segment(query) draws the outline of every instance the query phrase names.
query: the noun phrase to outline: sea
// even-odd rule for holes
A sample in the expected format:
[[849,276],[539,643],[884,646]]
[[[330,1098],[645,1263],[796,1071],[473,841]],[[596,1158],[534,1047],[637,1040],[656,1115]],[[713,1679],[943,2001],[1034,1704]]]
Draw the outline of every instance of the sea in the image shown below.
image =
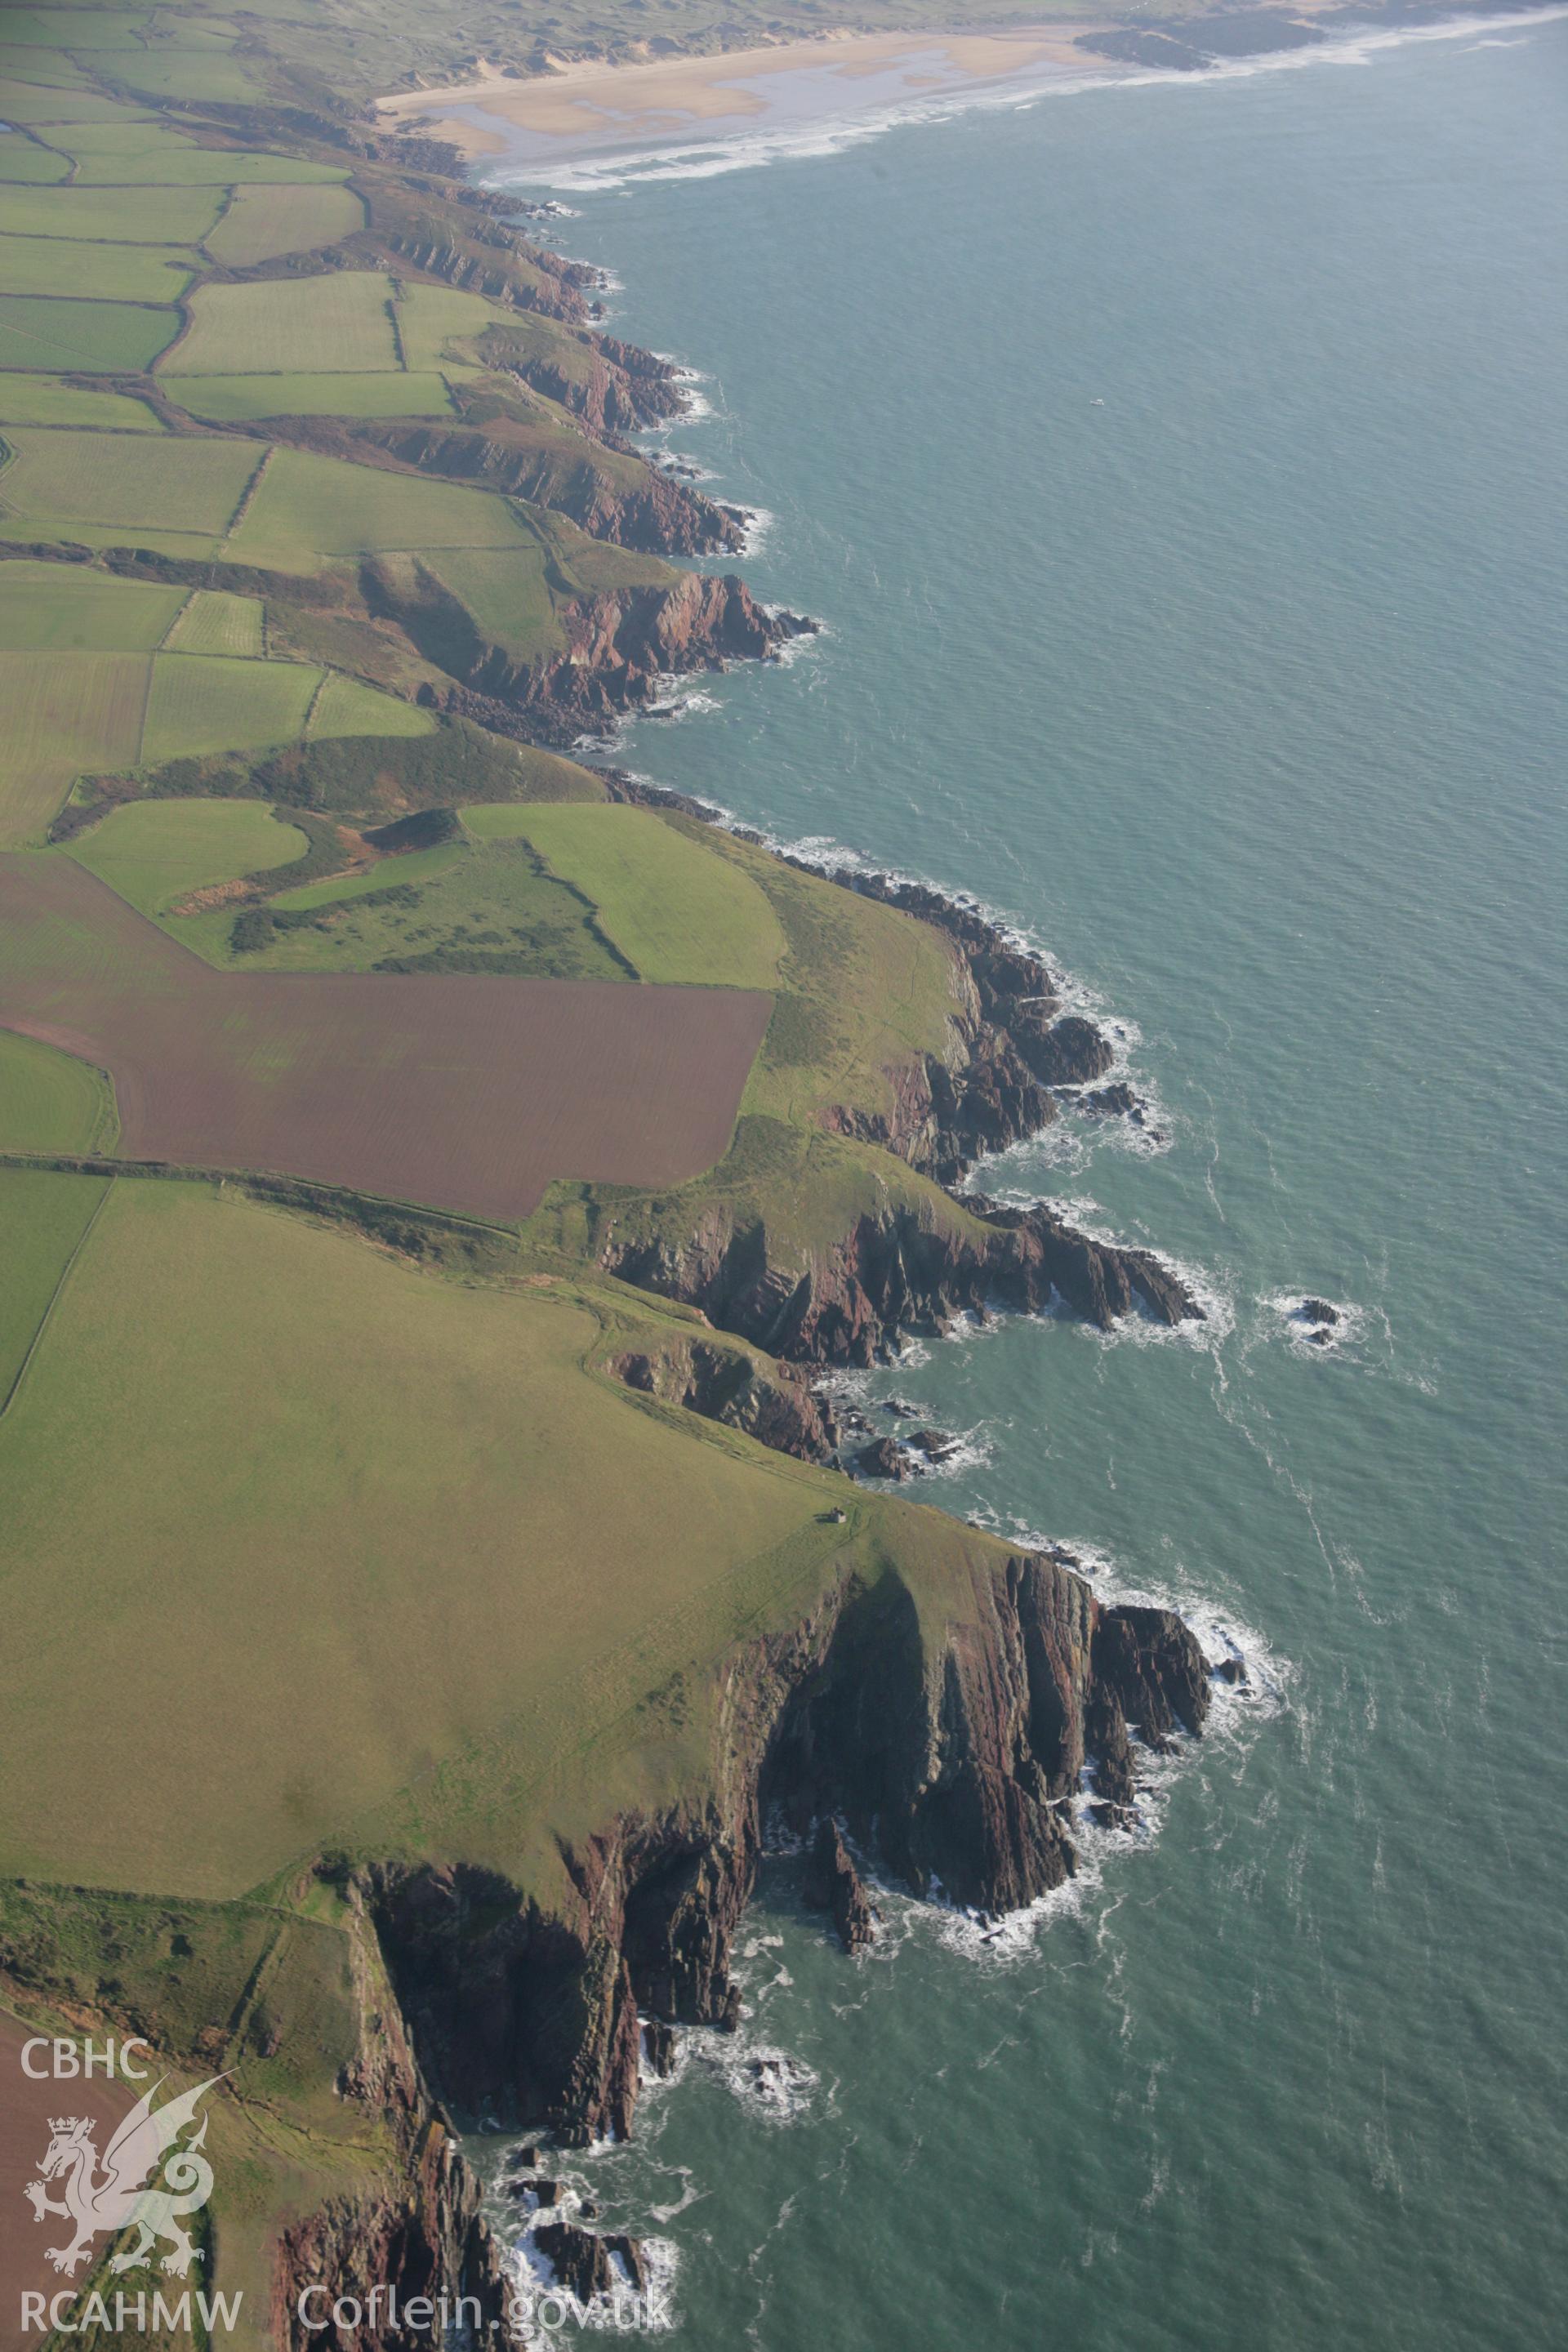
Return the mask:
[[[1114,1033],[1146,1126],[1072,1117],[976,1177],[993,1193],[1067,1201],[1093,1229],[1158,1248],[1190,1272],[1209,1314],[1184,1333],[1019,1319],[920,1345],[858,1384],[863,1403],[897,1394],[963,1443],[921,1498],[1078,1552],[1101,1591],[1172,1599],[1249,1667],[1204,1740],[1162,1767],[1135,1831],[1090,1842],[1072,1888],[998,1930],[881,1888],[882,1940],[851,1962],[801,1906],[799,1857],[773,1857],[742,1937],[743,2032],[684,2035],[679,2074],[644,2098],[636,2142],[571,2161],[605,2221],[654,2241],[674,2344],[695,2352],[1535,2352],[1568,2341],[1564,2019],[1563,1252],[1568,708],[1568,25],[1561,11],[1367,39],[1200,77],[1126,76],[824,132],[486,173],[571,208],[550,233],[613,275],[612,327],[695,370],[696,413],[664,437],[718,495],[760,511],[744,572],[760,595],[820,618],[824,635],[790,663],[706,680],[616,745],[622,763],[788,841],[966,892],[1041,947]],[[1313,1345],[1297,1310],[1310,1295],[1339,1310],[1331,1345]]]

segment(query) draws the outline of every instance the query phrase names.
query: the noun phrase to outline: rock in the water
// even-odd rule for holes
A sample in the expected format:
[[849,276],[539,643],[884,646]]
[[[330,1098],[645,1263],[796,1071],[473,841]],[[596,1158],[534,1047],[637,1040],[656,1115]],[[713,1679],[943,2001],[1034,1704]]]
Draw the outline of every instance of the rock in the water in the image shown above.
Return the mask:
[[910,1420],[919,1418],[920,1408],[907,1401],[895,1397],[890,1397],[881,1401],[880,1410],[892,1417],[903,1420]]
[[1146,1745],[1159,1751],[1179,1727],[1194,1735],[1202,1730],[1211,1700],[1206,1665],[1193,1632],[1173,1611],[1127,1604],[1105,1613],[1095,1634],[1093,1664],[1099,1689],[1118,1701],[1127,1723],[1137,1727]]
[[647,2067],[656,2077],[666,2078],[673,2074],[675,2066],[675,2034],[670,2025],[659,2020],[648,2020],[642,2027],[643,2050]]
[[1234,1686],[1247,1682],[1248,1678],[1246,1664],[1240,1658],[1230,1656],[1220,1661],[1215,1670],[1220,1679],[1228,1685]]
[[1310,1297],[1303,1299],[1300,1312],[1304,1319],[1315,1325],[1330,1327],[1337,1326],[1342,1319],[1340,1311],[1329,1302],[1319,1297]]
[[916,1466],[898,1442],[889,1436],[877,1440],[860,1450],[856,1458],[856,1466],[862,1475],[892,1480],[904,1480],[914,1475]]
[[1119,1081],[1109,1087],[1086,1092],[1079,1097],[1079,1108],[1085,1111],[1104,1116],[1140,1116],[1140,1108],[1137,1097],[1130,1085]]
[[1114,1058],[1113,1050],[1103,1032],[1083,1016],[1070,1014],[1050,1024],[1042,1019],[1037,1026],[1029,1017],[1031,1008],[1026,1004],[1010,1010],[1007,1022],[1016,1045],[1034,1076],[1045,1086],[1084,1085],[1102,1076]]
[[613,2233],[606,2242],[610,2254],[623,2264],[635,2289],[641,2290],[647,2285],[648,2271],[639,2241],[625,2233]]
[[875,1916],[835,1821],[826,1817],[821,1822],[807,1868],[804,1890],[805,1902],[814,1908],[830,1909],[844,1948],[851,1954],[875,1939]]
[[906,1443],[933,1462],[948,1459],[958,1450],[958,1441],[947,1433],[930,1427],[922,1427],[910,1433]]
[[639,2242],[622,2233],[602,2234],[564,2221],[543,2224],[534,2233],[534,2244],[550,2263],[558,2284],[585,2305],[597,2295],[609,2294],[625,2281],[615,2266],[618,2261],[633,2286],[641,2287],[647,2280],[647,2266]]

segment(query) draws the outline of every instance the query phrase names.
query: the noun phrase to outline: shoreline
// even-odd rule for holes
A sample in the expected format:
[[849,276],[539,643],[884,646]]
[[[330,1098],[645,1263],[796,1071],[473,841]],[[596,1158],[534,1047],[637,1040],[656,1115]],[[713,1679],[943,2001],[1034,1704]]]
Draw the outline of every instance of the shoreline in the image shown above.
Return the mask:
[[[1065,80],[1100,75],[1106,61],[1074,47],[1079,37],[1113,32],[1111,19],[1089,15],[1058,23],[994,31],[829,32],[722,52],[624,61],[572,60],[531,77],[490,69],[461,82],[385,94],[373,103],[375,117],[393,131],[415,128],[456,148],[468,163],[484,163],[510,153],[513,142],[502,131],[441,111],[457,106],[540,140],[559,155],[763,126],[778,85],[792,77],[831,78],[846,103],[870,96],[871,85],[899,77],[901,89],[877,92],[872,104],[962,94],[1005,82],[1044,63],[1058,66]],[[773,86],[767,94],[747,86],[757,81]]]
[[799,142],[854,141],[932,111],[961,111],[972,104],[1030,104],[1042,97],[1090,89],[1207,80],[1315,62],[1362,62],[1370,51],[1402,42],[1458,37],[1487,26],[1532,26],[1564,14],[1557,0],[1534,6],[1501,0],[1279,0],[1279,5],[1130,21],[1092,14],[1041,25],[797,34],[716,53],[552,58],[536,73],[488,66],[466,79],[385,92],[369,109],[385,131],[443,142],[473,169],[509,165],[508,181],[573,187],[611,184],[616,167],[686,164],[699,177],[727,167],[721,157],[798,152]]

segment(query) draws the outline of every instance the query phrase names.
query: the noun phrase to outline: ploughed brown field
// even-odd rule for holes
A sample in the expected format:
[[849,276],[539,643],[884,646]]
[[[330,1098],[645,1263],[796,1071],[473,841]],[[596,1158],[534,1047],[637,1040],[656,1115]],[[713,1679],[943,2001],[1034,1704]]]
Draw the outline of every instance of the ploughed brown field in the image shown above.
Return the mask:
[[[122,2083],[96,2074],[91,2082],[31,2078],[22,2066],[22,2050],[36,2030],[0,2011],[0,2352],[28,2342],[36,2347],[42,2338],[21,2328],[23,2291],[38,2291],[50,2297],[63,2290],[80,2293],[91,2263],[69,2277],[57,2271],[47,2259],[47,2249],[69,2244],[75,2234],[72,2221],[52,2213],[38,2221],[23,2192],[26,2184],[36,2178],[50,2139],[51,2118],[84,2115],[92,2119],[100,2153],[134,2100]],[[57,2203],[63,2199],[63,2183],[58,2179],[46,2185],[48,2197]],[[101,2240],[94,2248],[95,2257],[108,2249]]]
[[0,1024],[78,1055],[110,1073],[119,1103],[121,1158],[290,1175],[508,1222],[528,1215],[555,1178],[660,1187],[693,1179],[725,1153],[743,1086],[770,1016],[772,997],[756,992],[474,975],[250,974],[216,971],[135,912],[104,884],[63,855],[0,856]]

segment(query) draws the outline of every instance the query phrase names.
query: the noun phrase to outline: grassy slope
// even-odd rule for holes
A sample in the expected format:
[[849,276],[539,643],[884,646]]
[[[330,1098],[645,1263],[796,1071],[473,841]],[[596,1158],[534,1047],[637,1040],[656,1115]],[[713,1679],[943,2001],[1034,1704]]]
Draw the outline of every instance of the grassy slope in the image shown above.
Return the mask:
[[0,294],[29,296],[50,295],[64,278],[82,298],[123,304],[169,304],[179,300],[202,266],[199,255],[167,246],[77,242],[62,251],[58,240],[0,234]]
[[190,892],[255,871],[283,866],[303,856],[308,846],[305,835],[295,827],[277,822],[268,809],[250,802],[174,801],[129,803],[116,810],[79,841],[73,852],[79,860],[143,913],[153,917]]
[[284,743],[302,734],[322,673],[310,666],[165,652],[156,656],[141,756],[146,763],[237,747]]
[[196,590],[183,607],[165,641],[168,650],[186,653],[261,657],[265,650],[265,608],[261,600],[217,591]]
[[341,272],[296,279],[270,279],[253,284],[208,284],[190,299],[190,324],[177,344],[165,353],[159,371],[165,375],[249,374],[258,371],[374,371],[396,369],[399,358],[389,308],[391,287],[387,278],[364,272]]
[[157,432],[164,429],[155,413],[142,401],[119,394],[65,383],[55,377],[14,373],[0,374],[0,421],[23,425],[74,426],[137,432]]
[[194,375],[166,374],[163,385],[170,398],[195,416],[220,423],[250,421],[286,415],[370,417],[396,416],[438,416],[450,411],[446,382],[438,374],[405,373],[279,373],[270,374]]
[[185,592],[178,588],[123,582],[83,567],[40,562],[19,561],[0,565],[0,643],[10,652],[152,652],[160,645],[184,603]]
[[[691,1423],[678,1432],[586,1368],[601,1327],[590,1306],[556,1292],[462,1288],[396,1265],[353,1240],[195,1184],[121,1183],[98,1220],[0,1432],[12,1510],[5,1537],[11,1782],[0,1855],[13,1872],[167,1893],[238,1895],[506,1721],[520,1769],[550,1763],[553,1717],[652,1681],[731,1631],[731,1580],[800,1579],[844,1539],[816,1518],[843,1483]],[[68,1631],[73,1671],[63,1685],[52,1662]],[[223,1711],[224,1741],[209,1738],[213,1706]],[[246,1302],[242,1347],[232,1316]]]
[[[67,188],[48,191],[29,188],[0,189],[0,231],[46,239],[100,240],[111,244],[196,245],[205,239],[224,209],[220,191],[150,187],[141,190]],[[69,278],[78,266],[77,257],[58,256],[56,263],[62,278]]]
[[[35,2030],[79,2035],[83,2017],[106,2017],[119,2032],[151,2034],[173,2094],[223,2072],[228,2078],[207,2101],[207,2146],[217,2186],[196,2231],[206,2240],[199,2278],[244,2296],[237,2330],[218,2339],[242,2352],[273,2347],[269,2314],[276,2229],[288,2217],[310,2211],[330,2196],[352,2196],[395,2183],[395,2151],[387,2125],[340,2094],[341,2076],[377,2043],[375,2017],[391,2007],[377,1953],[359,1917],[323,1886],[314,1891],[310,1912],[272,1903],[201,1904],[11,1884],[0,1885],[0,1962],[12,1980],[12,2008]],[[191,2352],[192,2336],[143,2330],[104,2338],[147,2352]],[[107,2283],[132,2296],[170,2284],[156,2270],[138,2269]]]
[[103,1075],[72,1056],[27,1037],[0,1030],[0,1152],[83,1153],[111,1148],[117,1128],[112,1093]]
[[[5,1235],[5,1279],[0,1286],[0,1425],[22,1369],[109,1186],[105,1178],[0,1166],[0,1228]],[[15,1074],[27,1088],[36,1129],[59,1134],[79,1125],[84,1104],[73,1102],[53,1071],[17,1070],[16,1058],[7,1052],[0,1059],[0,1087]],[[0,1132],[10,1128],[9,1111],[0,1107]],[[5,1039],[6,1046],[31,1041]]]
[[766,898],[743,872],[712,855],[704,840],[688,835],[653,813],[634,808],[565,805],[552,808],[482,808],[468,812],[468,827],[483,840],[523,835],[555,873],[578,887],[593,901],[606,930],[647,982],[774,988],[786,941]]
[[310,250],[357,232],[364,224],[363,202],[350,190],[327,186],[268,188],[255,187],[237,189],[219,225],[205,238],[207,251],[228,268],[242,268],[279,256]]
[[172,309],[143,307],[123,302],[0,294],[0,369],[38,369],[114,373],[147,369],[179,330],[179,313]]
[[0,850],[20,846],[41,835],[74,777],[84,772],[136,761],[152,662],[144,654],[67,652],[0,654]]

